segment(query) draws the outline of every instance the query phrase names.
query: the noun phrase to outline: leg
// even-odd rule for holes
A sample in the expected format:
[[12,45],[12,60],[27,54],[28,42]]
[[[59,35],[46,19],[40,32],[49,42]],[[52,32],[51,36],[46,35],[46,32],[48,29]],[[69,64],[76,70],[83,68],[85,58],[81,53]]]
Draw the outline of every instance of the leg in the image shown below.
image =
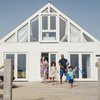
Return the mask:
[[62,84],[62,83],[63,71],[64,70],[60,69],[60,84]]
[[52,77],[52,83],[54,86],[54,77]]

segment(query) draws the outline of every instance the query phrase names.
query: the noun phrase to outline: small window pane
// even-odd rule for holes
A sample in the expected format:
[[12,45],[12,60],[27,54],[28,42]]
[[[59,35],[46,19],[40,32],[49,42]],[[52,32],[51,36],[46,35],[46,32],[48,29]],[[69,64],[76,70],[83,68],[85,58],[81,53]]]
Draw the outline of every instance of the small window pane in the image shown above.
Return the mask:
[[38,24],[38,18],[36,18],[32,20],[31,23],[31,34],[30,38],[31,40],[29,41],[34,42],[38,41],[38,29],[39,31]]
[[50,41],[55,40],[56,40],[56,32],[43,32],[42,35],[42,39],[45,40],[52,40]]
[[50,16],[50,28],[52,29],[56,29],[56,17],[54,16]]
[[48,29],[48,16],[42,16],[42,29]]

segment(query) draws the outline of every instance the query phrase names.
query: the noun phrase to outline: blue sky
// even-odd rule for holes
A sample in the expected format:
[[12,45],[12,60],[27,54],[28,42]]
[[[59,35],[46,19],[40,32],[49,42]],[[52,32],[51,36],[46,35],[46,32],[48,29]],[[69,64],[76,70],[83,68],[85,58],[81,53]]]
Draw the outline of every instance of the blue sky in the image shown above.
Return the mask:
[[78,24],[86,30],[95,37],[100,40],[100,0],[0,0],[0,38],[4,37],[7,34],[12,30],[22,23],[25,20],[33,14],[42,7],[49,1],[51,1],[51,3],[66,15],[69,17]]

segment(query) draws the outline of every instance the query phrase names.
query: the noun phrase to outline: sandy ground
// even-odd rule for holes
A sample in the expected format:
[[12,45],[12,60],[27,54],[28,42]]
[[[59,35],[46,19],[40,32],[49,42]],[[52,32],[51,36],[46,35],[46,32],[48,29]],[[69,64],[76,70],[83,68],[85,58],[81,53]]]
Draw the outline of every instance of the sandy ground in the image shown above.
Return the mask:
[[[71,89],[69,83],[65,83],[65,82],[62,84],[52,85],[52,83],[49,83],[51,82],[45,84],[38,82],[15,82],[13,83],[15,87],[16,88],[13,88],[12,100],[98,100],[98,93],[97,89],[98,87],[97,82],[76,82],[74,83],[74,87],[72,88]],[[3,89],[0,89],[0,97],[2,97]],[[2,100],[1,98],[0,100]]]

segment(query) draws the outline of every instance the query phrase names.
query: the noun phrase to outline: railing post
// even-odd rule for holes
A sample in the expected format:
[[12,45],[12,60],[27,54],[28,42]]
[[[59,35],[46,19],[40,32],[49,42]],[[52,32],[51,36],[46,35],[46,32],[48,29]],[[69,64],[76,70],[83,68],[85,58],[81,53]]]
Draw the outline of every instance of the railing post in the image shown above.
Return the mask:
[[98,60],[98,100],[100,100],[100,57]]
[[4,93],[3,100],[12,100],[12,71],[13,67],[12,69],[12,63],[11,59],[6,59],[4,62]]

